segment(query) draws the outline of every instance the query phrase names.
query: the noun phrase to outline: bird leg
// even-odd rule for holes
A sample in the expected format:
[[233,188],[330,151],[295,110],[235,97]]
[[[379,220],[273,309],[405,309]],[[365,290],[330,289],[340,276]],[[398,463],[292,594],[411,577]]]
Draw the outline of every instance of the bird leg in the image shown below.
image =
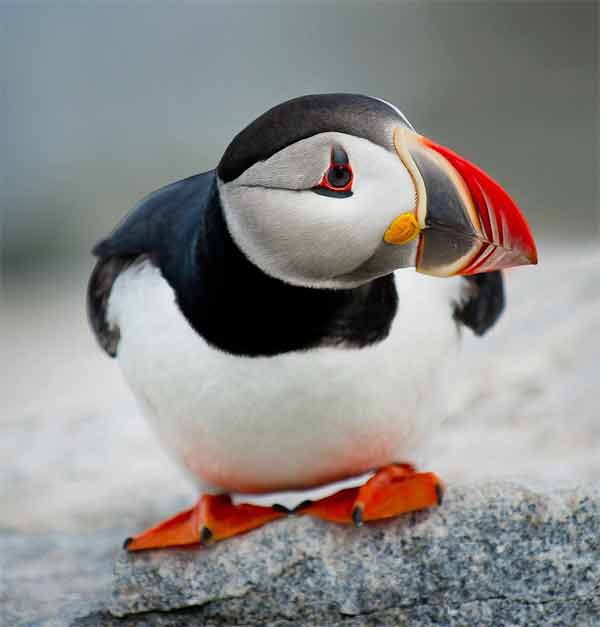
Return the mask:
[[287,514],[286,508],[256,506],[249,504],[234,505],[228,495],[208,495],[204,494],[196,505],[169,518],[125,541],[124,548],[130,551],[196,544],[209,544],[222,539],[248,531]]
[[416,473],[413,467],[407,464],[398,464],[383,467],[361,487],[344,489],[317,501],[304,503],[296,508],[295,513],[314,516],[325,520],[361,526],[364,522],[387,518],[441,504],[443,493],[443,485],[434,473]]

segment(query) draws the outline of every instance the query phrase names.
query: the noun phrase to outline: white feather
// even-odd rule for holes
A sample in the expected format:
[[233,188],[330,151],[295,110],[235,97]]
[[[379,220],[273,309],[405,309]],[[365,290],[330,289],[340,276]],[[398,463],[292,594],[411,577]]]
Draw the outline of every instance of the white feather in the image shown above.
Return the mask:
[[395,273],[400,305],[388,339],[367,348],[326,347],[268,357],[241,357],[225,353],[207,344],[190,326],[175,304],[173,291],[154,266],[145,261],[126,270],[114,283],[109,304],[109,320],[121,328],[118,362],[164,447],[195,480],[201,490],[254,493],[305,488],[350,477],[393,462],[414,461],[422,441],[444,417],[445,398],[439,378],[445,368],[451,367],[458,335],[450,304],[460,296],[460,279],[435,279],[406,270]]

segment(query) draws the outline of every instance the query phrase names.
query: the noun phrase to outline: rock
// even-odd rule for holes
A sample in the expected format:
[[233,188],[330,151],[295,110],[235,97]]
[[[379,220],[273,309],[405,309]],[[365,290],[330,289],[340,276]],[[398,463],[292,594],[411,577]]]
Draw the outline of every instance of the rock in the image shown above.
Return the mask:
[[[528,486],[512,482],[498,482],[449,488],[441,508],[355,529],[303,517],[291,517],[206,549],[164,550],[120,555],[116,563],[113,596],[110,609],[115,625],[254,624],[399,625],[600,624],[600,489],[593,487],[561,487]],[[96,614],[78,625],[113,624],[106,614]]]

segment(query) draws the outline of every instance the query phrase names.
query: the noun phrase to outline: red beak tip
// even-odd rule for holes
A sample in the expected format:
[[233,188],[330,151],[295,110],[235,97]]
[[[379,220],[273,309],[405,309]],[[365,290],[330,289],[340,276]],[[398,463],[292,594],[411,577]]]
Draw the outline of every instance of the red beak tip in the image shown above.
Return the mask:
[[537,265],[538,261],[538,253],[536,244],[534,239],[528,226],[525,221],[525,227],[527,235],[526,239],[526,243],[522,250],[524,259],[523,265]]

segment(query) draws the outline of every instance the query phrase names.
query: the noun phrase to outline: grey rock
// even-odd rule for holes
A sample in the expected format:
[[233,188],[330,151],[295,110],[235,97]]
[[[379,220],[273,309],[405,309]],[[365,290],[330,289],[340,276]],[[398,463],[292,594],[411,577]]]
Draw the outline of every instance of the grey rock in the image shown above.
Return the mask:
[[355,529],[302,517],[291,517],[206,549],[162,550],[120,555],[116,563],[113,595],[108,614],[100,611],[78,621],[77,625],[249,625],[253,624],[386,625],[600,625],[600,490],[595,487],[566,487],[528,486],[510,481],[451,487],[441,508]]

